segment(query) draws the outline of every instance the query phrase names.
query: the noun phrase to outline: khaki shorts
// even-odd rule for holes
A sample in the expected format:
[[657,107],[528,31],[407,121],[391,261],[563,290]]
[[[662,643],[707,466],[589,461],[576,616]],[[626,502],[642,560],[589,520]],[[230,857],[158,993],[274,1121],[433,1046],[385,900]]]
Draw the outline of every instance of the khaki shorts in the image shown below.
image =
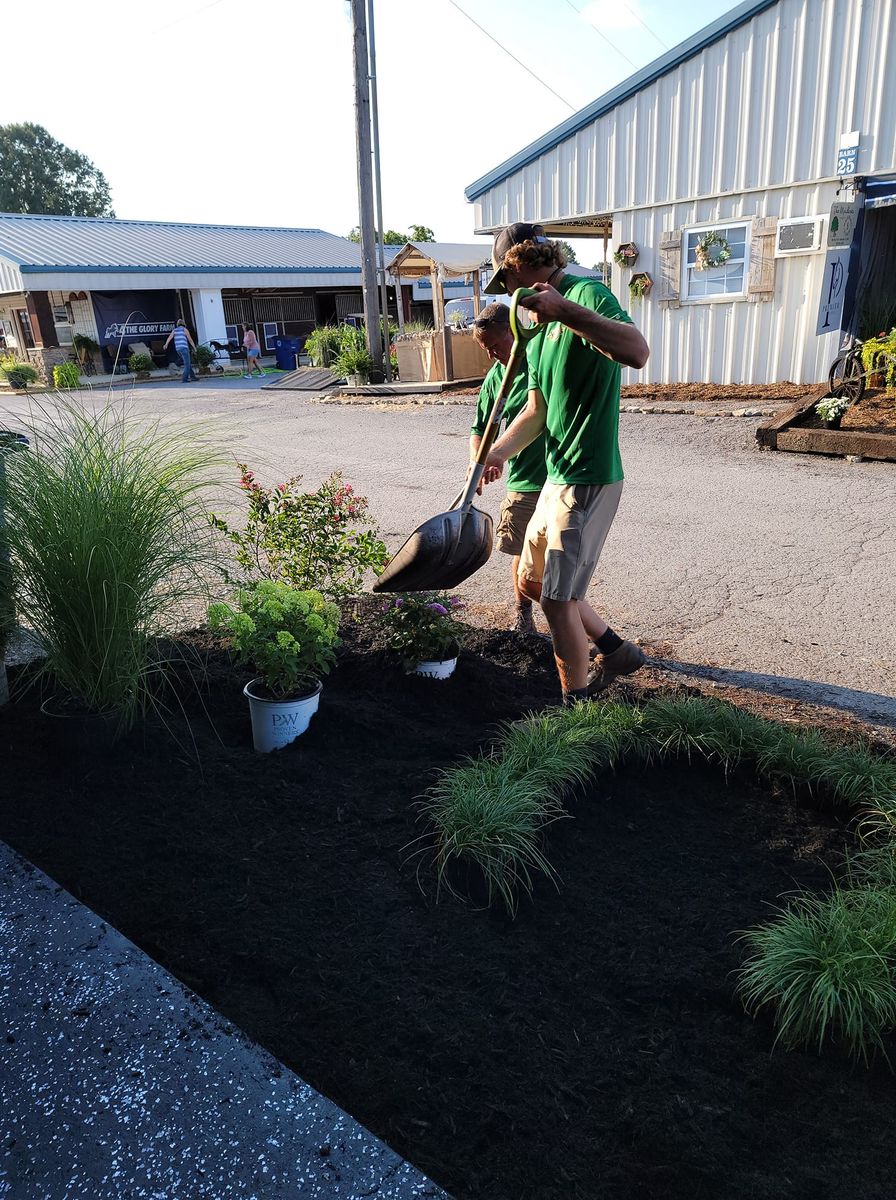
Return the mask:
[[542,598],[561,601],[584,599],[620,501],[623,485],[622,481],[605,485],[567,485],[546,483],[526,532],[518,576],[541,584]]
[[496,530],[496,548],[503,553],[516,556],[520,554],[524,545],[526,529],[536,509],[540,492],[508,492],[502,502],[498,524]]

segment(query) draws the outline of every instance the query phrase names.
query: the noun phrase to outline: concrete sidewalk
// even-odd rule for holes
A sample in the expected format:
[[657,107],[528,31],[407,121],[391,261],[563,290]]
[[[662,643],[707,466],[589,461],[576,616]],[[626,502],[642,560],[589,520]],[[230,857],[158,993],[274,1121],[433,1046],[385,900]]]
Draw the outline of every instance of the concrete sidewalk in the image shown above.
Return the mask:
[[0,1196],[16,1200],[269,1200],[322,1197],[332,1200],[446,1198],[446,1194],[333,1104],[252,1042],[142,952],[37,869],[0,843],[0,1167]]

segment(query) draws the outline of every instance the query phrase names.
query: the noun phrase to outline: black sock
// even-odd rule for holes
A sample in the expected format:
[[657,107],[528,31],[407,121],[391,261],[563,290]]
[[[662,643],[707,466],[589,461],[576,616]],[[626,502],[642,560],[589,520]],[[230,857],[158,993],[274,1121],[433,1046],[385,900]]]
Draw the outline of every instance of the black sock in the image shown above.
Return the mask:
[[516,604],[516,608],[521,611],[526,610],[531,610],[532,606],[532,601],[527,599],[519,599]]
[[602,655],[607,655],[615,651],[623,644],[623,640],[610,628],[608,627],[605,633],[595,641],[598,649]]
[[564,707],[572,707],[576,702],[588,700],[588,690],[586,686],[583,688],[562,692]]

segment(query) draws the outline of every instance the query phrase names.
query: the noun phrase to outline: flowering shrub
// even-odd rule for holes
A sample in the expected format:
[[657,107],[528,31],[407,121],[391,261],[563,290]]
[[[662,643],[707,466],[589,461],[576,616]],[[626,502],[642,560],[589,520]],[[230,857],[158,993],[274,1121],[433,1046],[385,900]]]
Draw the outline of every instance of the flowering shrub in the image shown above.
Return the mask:
[[240,661],[255,668],[274,699],[287,699],[312,688],[322,674],[328,673],[335,658],[335,648],[338,644],[339,608],[315,590],[300,591],[278,582],[264,580],[238,593],[236,609],[222,602],[209,607],[209,625],[213,632],[228,634]]
[[222,517],[212,514],[209,522],[234,544],[236,561],[244,575],[237,583],[244,584],[265,578],[287,583],[299,589],[316,589],[334,601],[360,592],[366,569],[383,570],[388,557],[385,544],[377,537],[377,529],[367,512],[367,498],[356,495],[351,485],[344,483],[340,472],[333,473],[316,492],[305,492],[299,486],[302,476],[296,476],[270,489],[263,488],[245,464],[238,464],[241,474],[240,485],[249,503],[245,529],[232,529]]
[[411,670],[419,663],[425,661],[438,661],[455,656],[461,643],[462,627],[454,614],[465,606],[457,598],[438,593],[406,593],[389,600],[380,611],[380,623],[385,632],[388,646],[401,660],[406,669]]
[[844,396],[839,397],[827,396],[817,402],[815,409],[818,416],[827,423],[842,417],[849,407],[849,400]]

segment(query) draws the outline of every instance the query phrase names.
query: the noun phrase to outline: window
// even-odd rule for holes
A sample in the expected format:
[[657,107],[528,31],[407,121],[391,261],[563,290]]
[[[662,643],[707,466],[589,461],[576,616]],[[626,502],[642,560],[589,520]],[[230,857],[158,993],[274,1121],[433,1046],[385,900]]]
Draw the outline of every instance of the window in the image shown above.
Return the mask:
[[32,328],[29,315],[27,310],[15,310],[15,314],[18,320],[20,328],[22,332],[23,344],[26,349],[34,348],[34,341]]
[[[709,225],[687,230],[683,249],[684,255],[683,288],[682,299],[686,301],[703,301],[721,298],[745,297],[747,289],[748,243],[748,224]],[[697,270],[696,246],[702,237],[714,231],[727,241],[731,255],[723,265]]]
[[267,351],[274,349],[274,344],[279,335],[279,327],[277,322],[263,322],[263,340]]
[[63,345],[72,343],[73,335],[73,319],[70,304],[66,302],[59,304],[52,304],[52,313],[58,341]]

